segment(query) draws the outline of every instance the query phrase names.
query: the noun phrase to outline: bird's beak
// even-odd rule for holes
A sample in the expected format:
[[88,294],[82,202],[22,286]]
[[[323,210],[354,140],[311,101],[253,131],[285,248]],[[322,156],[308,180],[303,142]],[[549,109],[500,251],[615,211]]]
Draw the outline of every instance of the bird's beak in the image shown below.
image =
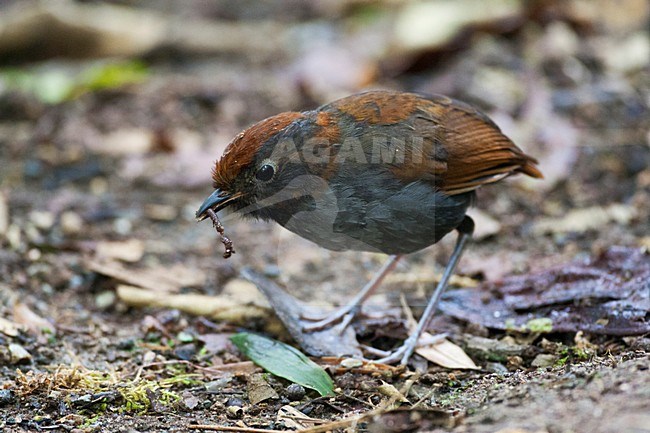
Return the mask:
[[238,193],[233,194],[223,191],[217,188],[210,196],[206,198],[198,210],[195,215],[199,222],[207,218],[206,212],[211,208],[215,213],[226,207],[242,195]]

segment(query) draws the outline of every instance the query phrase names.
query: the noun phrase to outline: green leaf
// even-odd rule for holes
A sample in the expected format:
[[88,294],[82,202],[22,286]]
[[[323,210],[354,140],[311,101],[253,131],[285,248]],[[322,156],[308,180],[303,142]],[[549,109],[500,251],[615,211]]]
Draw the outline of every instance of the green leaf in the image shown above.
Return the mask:
[[552,319],[548,318],[538,318],[529,320],[525,325],[524,328],[532,332],[544,333],[548,333],[552,332],[553,326]]
[[134,60],[115,63],[98,64],[85,70],[81,75],[78,80],[80,84],[78,90],[85,91],[93,91],[117,88],[129,84],[136,84],[145,80],[149,74],[148,67],[142,62]]
[[256,364],[273,374],[316,391],[322,396],[333,395],[333,382],[329,375],[320,367],[295,348],[280,342],[254,334],[244,332],[232,336],[231,340],[238,348],[244,354]]

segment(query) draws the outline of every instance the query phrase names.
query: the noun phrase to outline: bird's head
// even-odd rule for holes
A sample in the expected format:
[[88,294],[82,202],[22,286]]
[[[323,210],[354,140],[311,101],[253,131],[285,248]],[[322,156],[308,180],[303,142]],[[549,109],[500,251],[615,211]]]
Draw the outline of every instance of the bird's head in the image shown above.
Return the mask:
[[294,123],[305,116],[300,112],[286,112],[263,120],[240,133],[231,142],[213,168],[212,174],[214,191],[202,204],[196,214],[198,220],[206,219],[208,208],[216,212],[228,207],[236,211],[241,211],[251,216],[266,218],[261,203],[278,192],[300,173],[300,165],[297,159],[296,145],[293,141],[292,125],[300,127]]

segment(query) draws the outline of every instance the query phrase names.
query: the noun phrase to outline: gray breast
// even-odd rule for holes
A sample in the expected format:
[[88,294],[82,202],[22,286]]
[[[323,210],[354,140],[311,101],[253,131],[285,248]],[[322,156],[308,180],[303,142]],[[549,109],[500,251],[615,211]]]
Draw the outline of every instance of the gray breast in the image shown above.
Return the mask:
[[314,204],[309,211],[304,211],[293,214],[291,218],[283,224],[286,228],[303,237],[331,250],[352,250],[382,252],[389,254],[407,254],[427,247],[435,243],[460,224],[471,201],[473,193],[469,193],[450,197],[435,189],[431,184],[419,181],[397,188],[367,188],[367,183],[361,182],[355,187],[331,185],[321,179],[320,183],[311,181],[310,189]]

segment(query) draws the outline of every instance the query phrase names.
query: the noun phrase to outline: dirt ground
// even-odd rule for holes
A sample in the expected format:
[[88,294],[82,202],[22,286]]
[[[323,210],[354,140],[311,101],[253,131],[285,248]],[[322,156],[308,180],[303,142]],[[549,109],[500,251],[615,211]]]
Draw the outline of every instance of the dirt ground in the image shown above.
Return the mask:
[[[484,10],[470,1],[448,2],[279,1],[255,2],[62,2],[54,15],[44,2],[0,2],[0,116],[0,431],[13,432],[46,431],[125,432],[188,431],[192,425],[230,426],[234,431],[287,430],[321,431],[586,432],[650,432],[650,283],[643,272],[650,266],[650,46],[647,27],[650,12],[646,1],[484,2],[495,7]],[[335,379],[336,397],[321,397],[256,368],[227,338],[244,329],[292,343],[254,287],[240,275],[244,268],[254,269],[312,306],[340,305],[372,276],[385,258],[379,254],[326,251],[270,223],[224,217],[227,232],[235,244],[236,254],[226,260],[213,228],[195,221],[194,212],[211,190],[211,167],[229,141],[245,126],[278,112],[309,109],[367,87],[447,94],[481,107],[528,153],[539,159],[544,181],[514,178],[480,189],[473,213],[478,229],[457,270],[453,291],[487,298],[511,276],[561,275],[574,295],[560,302],[539,300],[545,312],[570,311],[567,329],[522,329],[481,319],[465,321],[451,307],[466,298],[451,295],[431,327],[465,350],[479,370],[446,369],[417,357],[409,369],[364,365],[345,368],[336,360],[315,358]],[[400,294],[418,315],[455,243],[451,234],[437,245],[409,256],[367,306],[368,315],[355,328],[363,339],[385,348],[397,343],[404,330],[400,316]],[[636,257],[633,269],[617,268],[606,278],[590,267],[614,248]],[[620,311],[621,331],[581,332],[599,319],[580,315],[595,305],[612,315]],[[424,30],[440,24],[433,19],[446,11],[450,36],[430,35]],[[253,378],[260,378],[276,395],[254,402]],[[11,44],[11,24],[34,37]],[[515,313],[537,318],[536,309],[513,306]],[[306,419],[282,415],[287,405],[299,410]],[[118,19],[109,35],[99,22]],[[589,295],[602,286],[617,293]],[[542,299],[551,288],[538,284]],[[163,21],[169,31],[154,32]]]

